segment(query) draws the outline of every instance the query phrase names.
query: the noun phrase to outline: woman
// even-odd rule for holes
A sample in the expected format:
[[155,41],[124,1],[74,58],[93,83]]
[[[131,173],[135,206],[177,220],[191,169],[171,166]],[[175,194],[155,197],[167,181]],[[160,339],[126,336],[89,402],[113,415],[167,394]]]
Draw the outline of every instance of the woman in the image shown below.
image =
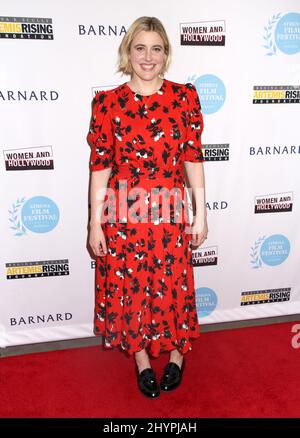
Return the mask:
[[[202,244],[208,233],[205,205],[205,189],[201,137],[203,122],[200,104],[195,86],[191,84],[180,84],[165,79],[164,74],[170,63],[171,50],[168,38],[162,23],[155,17],[140,17],[130,26],[119,47],[120,58],[118,71],[131,76],[131,80],[111,90],[98,92],[94,99],[88,141],[91,147],[90,169],[91,173],[91,189],[90,193],[91,211],[89,244],[97,257],[96,279],[95,333],[104,335],[106,348],[119,346],[135,358],[139,387],[143,394],[152,398],[159,396],[160,390],[169,391],[176,388],[181,383],[184,355],[191,349],[191,341],[199,336],[198,322],[196,310],[191,246],[197,247]],[[196,210],[191,227],[179,207],[184,207],[188,204],[184,199],[187,190],[184,175],[184,167],[191,187]],[[170,358],[159,384],[150,363],[149,354],[155,357],[165,351],[170,351]],[[164,213],[167,202],[169,215]]]

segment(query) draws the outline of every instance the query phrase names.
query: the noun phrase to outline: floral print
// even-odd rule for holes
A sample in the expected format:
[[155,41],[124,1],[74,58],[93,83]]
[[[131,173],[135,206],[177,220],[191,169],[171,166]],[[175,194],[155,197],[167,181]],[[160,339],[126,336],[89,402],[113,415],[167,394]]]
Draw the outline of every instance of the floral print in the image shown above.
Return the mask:
[[[185,230],[188,220],[182,209],[186,205],[185,194],[184,161],[204,162],[201,135],[204,128],[200,102],[194,84],[180,84],[164,79],[160,89],[150,96],[143,96],[134,91],[125,83],[111,90],[98,92],[94,98],[88,139],[91,149],[89,167],[92,172],[112,167],[107,186],[106,205],[103,214],[108,213],[102,225],[107,244],[108,253],[103,257],[97,257],[95,285],[95,334],[104,336],[106,348],[119,346],[131,354],[146,348],[152,356],[157,356],[163,352],[177,348],[183,355],[191,349],[191,340],[200,336],[196,308],[190,236]],[[164,207],[168,203],[167,215]]]

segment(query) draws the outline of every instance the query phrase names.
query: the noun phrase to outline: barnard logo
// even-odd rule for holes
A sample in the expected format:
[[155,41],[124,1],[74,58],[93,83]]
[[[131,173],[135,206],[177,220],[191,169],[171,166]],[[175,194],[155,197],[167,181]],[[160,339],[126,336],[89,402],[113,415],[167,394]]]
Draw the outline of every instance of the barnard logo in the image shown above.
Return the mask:
[[6,279],[12,279],[44,277],[56,276],[69,275],[69,259],[63,259],[61,260],[48,260],[42,261],[22,262],[6,263]]
[[255,207],[254,212],[255,214],[260,213],[271,213],[284,212],[288,212],[292,211],[293,203],[293,192],[286,192],[284,193],[255,196]]
[[286,288],[270,289],[264,290],[250,291],[246,291],[241,293],[241,306],[244,306],[254,304],[265,304],[269,303],[289,301],[290,299],[291,288],[290,287]]
[[228,202],[225,200],[215,200],[211,202],[207,202],[206,205],[207,209],[211,211],[220,210],[224,210],[228,208]]
[[180,35],[181,45],[213,46],[225,46],[225,33],[226,29],[225,20],[219,20],[217,21],[198,22],[184,23],[180,23]]
[[295,155],[299,155],[300,153],[300,145],[275,145],[271,146],[251,146],[249,150],[249,155],[252,156],[268,156]]
[[213,247],[208,247],[193,251],[193,255],[192,262],[193,266],[197,267],[198,266],[206,266],[217,265],[218,263],[218,247],[216,246],[211,246]]
[[229,159],[229,144],[203,144],[204,154],[205,161],[228,161]]
[[99,24],[101,25],[93,25],[79,24],[78,27],[78,32],[80,36],[100,36],[105,37],[110,36],[114,36],[118,37],[123,35],[126,34],[126,29],[124,25],[113,25],[115,26]]
[[10,318],[10,326],[36,325],[39,324],[39,325],[58,322],[61,321],[67,321],[71,320],[73,316],[72,313],[66,312],[64,313],[48,314],[38,315],[22,316],[14,317]]
[[58,99],[59,95],[57,91],[51,90],[50,91],[42,90],[36,91],[38,90],[0,90],[0,100],[5,101],[54,101]]
[[278,104],[282,103],[286,104],[293,103],[300,103],[300,86],[288,85],[289,86],[282,85],[280,86],[254,86],[253,99],[253,104]]
[[0,16],[0,38],[11,39],[50,40],[54,40],[52,20],[51,18],[22,17],[12,17]]
[[53,160],[53,154],[51,146],[41,146],[37,147],[16,149],[5,150],[3,151],[4,155],[5,165],[7,171],[28,170],[45,170],[54,169]]

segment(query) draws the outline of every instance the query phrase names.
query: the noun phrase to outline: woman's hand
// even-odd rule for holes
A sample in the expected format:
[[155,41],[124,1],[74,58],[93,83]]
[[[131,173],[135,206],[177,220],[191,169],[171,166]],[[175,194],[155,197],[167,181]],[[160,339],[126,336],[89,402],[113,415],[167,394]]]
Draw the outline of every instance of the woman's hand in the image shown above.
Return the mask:
[[191,241],[193,246],[197,247],[201,245],[207,237],[208,231],[208,227],[206,217],[205,219],[201,221],[196,218],[193,222],[191,226],[191,234],[192,236]]
[[91,247],[95,255],[103,257],[107,254],[107,249],[105,236],[102,229],[101,224],[97,223],[90,223],[89,238],[89,244]]

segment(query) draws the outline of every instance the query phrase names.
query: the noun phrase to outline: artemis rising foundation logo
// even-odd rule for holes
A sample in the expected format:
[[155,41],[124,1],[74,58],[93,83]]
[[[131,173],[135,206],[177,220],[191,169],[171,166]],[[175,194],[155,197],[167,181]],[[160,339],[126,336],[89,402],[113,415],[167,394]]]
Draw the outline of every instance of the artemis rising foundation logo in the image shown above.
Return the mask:
[[0,39],[9,39],[52,40],[54,39],[53,32],[52,18],[21,17],[14,17],[0,16]]
[[69,259],[63,259],[61,260],[50,260],[18,262],[6,263],[6,278],[15,280],[16,279],[35,278],[39,277],[62,276],[69,275]]
[[272,303],[290,301],[291,289],[292,288],[289,287],[285,288],[270,289],[262,290],[257,290],[243,291],[241,294],[241,306],[244,306],[260,304],[267,304]]
[[264,86],[260,85],[261,86],[254,86],[253,99],[253,104],[283,104],[300,103],[300,86],[296,85],[280,85],[282,86],[268,85]]

